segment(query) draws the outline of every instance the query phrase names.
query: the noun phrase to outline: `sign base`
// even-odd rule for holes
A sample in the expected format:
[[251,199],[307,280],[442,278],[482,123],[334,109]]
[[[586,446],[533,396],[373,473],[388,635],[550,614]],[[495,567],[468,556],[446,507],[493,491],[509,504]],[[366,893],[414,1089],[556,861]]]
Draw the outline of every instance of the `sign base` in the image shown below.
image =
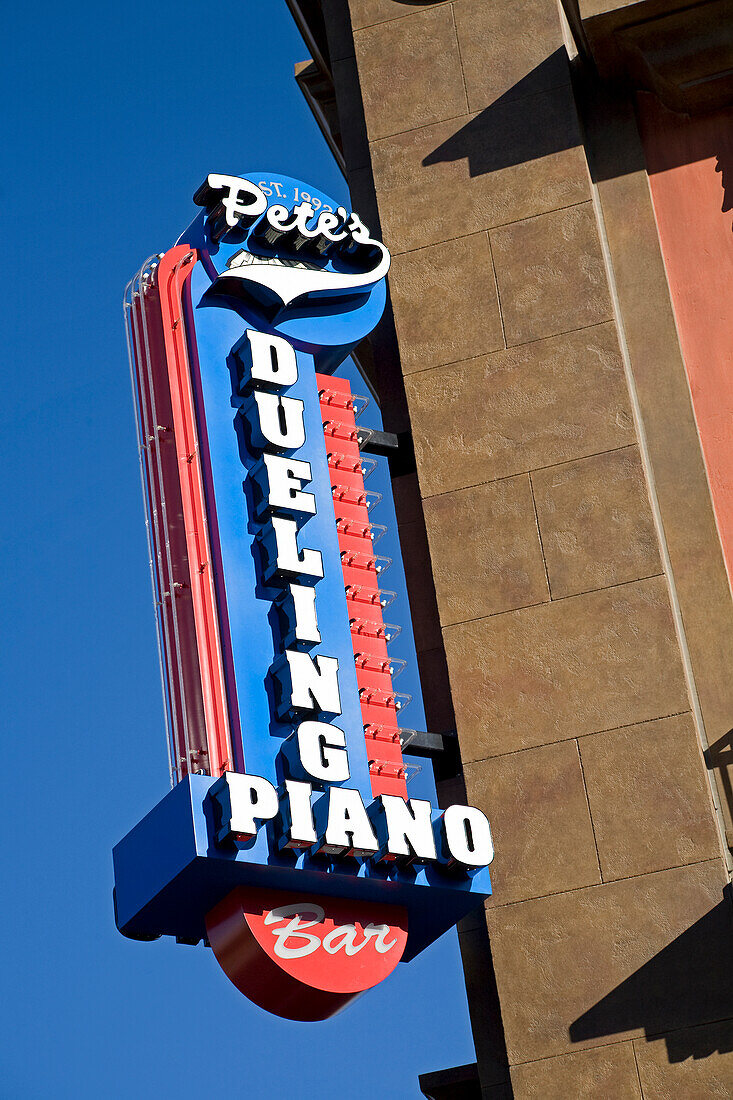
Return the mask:
[[206,917],[207,936],[219,964],[238,990],[261,1008],[289,1020],[312,1021],[328,1019],[363,992],[387,978],[402,957],[407,940],[407,912],[403,907],[269,890],[240,888],[227,895]]
[[216,844],[216,822],[209,790],[218,780],[196,773],[177,784],[113,850],[116,920],[120,932],[134,939],[150,940],[166,934],[191,945],[207,939],[206,915],[238,887],[286,891],[294,899],[316,895],[321,898],[403,907],[407,914],[407,940],[401,961],[409,961],[476,907],[492,892],[488,867],[460,874],[438,865],[377,865],[355,859],[335,859],[279,848],[269,828],[260,828],[255,840],[243,846],[222,847]]

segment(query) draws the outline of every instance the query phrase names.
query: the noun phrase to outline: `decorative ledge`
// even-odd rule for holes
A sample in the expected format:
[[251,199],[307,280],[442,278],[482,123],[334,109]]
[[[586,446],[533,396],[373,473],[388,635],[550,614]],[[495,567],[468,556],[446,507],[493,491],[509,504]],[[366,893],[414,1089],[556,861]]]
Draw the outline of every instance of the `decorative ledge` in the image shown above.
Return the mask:
[[690,7],[681,0],[584,0],[563,0],[564,9],[580,51],[593,62],[601,77],[655,93],[669,109],[682,113],[693,113],[721,108],[733,103],[733,0],[712,0]]

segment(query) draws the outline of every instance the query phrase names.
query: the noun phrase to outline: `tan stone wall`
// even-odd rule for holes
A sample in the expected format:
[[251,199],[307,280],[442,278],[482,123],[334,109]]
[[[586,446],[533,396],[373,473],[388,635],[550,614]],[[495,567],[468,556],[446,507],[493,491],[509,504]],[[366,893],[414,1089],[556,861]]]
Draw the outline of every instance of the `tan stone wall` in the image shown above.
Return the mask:
[[[341,113],[355,120],[350,166],[354,191],[373,177],[383,238],[394,254],[390,285],[439,620],[430,605],[419,646],[447,663],[469,799],[489,814],[495,836],[494,890],[486,915],[515,1097],[703,1097],[733,1093],[733,1014],[730,909],[722,894],[727,878],[689,690],[689,664],[682,650],[650,496],[649,471],[634,415],[558,11],[552,0],[461,0],[424,4],[385,0],[349,0],[353,40],[344,27],[345,4],[327,0],[323,7],[342,45],[334,69]],[[483,921],[472,921],[460,931],[484,1094],[499,1097],[501,1076],[482,998],[491,982]]]

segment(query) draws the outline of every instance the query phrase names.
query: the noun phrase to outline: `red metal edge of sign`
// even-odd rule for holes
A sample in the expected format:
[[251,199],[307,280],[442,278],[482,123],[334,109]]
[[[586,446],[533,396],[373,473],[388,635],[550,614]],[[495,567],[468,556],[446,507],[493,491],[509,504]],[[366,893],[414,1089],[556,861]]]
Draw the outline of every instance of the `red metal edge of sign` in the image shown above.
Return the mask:
[[183,312],[182,292],[197,260],[197,253],[184,245],[175,247],[164,254],[157,269],[157,277],[173,417],[173,425],[180,482],[194,617],[198,646],[203,708],[210,759],[210,773],[216,776],[233,767],[224,671],[222,658],[200,453]]
[[238,990],[263,1009],[284,1018],[301,1021],[326,1020],[368,989],[383,981],[401,960],[407,941],[407,911],[401,906],[256,888],[236,888],[206,915],[207,936],[220,966]]

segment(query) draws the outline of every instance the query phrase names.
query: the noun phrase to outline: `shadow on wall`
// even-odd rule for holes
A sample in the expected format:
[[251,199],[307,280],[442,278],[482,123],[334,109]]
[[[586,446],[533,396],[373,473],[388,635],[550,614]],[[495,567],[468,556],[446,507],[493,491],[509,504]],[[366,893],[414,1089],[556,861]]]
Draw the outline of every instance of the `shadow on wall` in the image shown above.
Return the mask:
[[655,100],[650,93],[640,93],[639,106],[642,132],[663,128],[666,135],[665,142],[646,141],[649,174],[666,171],[690,163],[715,159],[715,170],[720,176],[720,182],[723,194],[721,209],[723,213],[733,210],[733,134],[731,130],[731,112],[729,108],[694,116],[692,120],[687,116],[675,114]]
[[733,159],[728,156],[724,156],[721,154],[716,154],[716,172],[721,174],[721,183],[723,191],[723,203],[721,207],[721,212],[725,213],[733,210]]
[[[468,160],[470,176],[475,177],[540,158],[581,145],[581,138],[572,106],[572,95],[568,82],[568,61],[565,49],[561,47],[551,55],[426,157],[422,162],[424,167],[464,159]],[[530,106],[526,101],[529,96],[536,97]]]
[[[431,153],[422,162],[424,167],[467,159],[471,178],[487,174],[581,146],[583,141],[573,105],[573,92],[568,82],[569,65],[565,48],[559,48]],[[723,193],[721,212],[733,211],[733,136],[727,112],[712,112],[703,125],[699,118],[692,142],[686,116],[675,116],[659,103],[655,109],[679,120],[679,140],[668,142],[660,157],[646,165],[640,142],[632,148],[627,141],[607,141],[594,150],[592,173],[595,183],[643,170],[655,173],[694,161],[715,158]],[[611,89],[599,85],[576,66],[576,93],[598,118],[610,121],[621,105],[622,111],[628,110],[630,101],[616,100]],[[655,98],[649,93],[638,93],[641,104]],[[420,0],[398,0],[404,4],[418,4]],[[529,97],[536,97],[530,105],[526,102]]]
[[[733,1051],[733,924],[730,899],[726,898],[574,1022],[568,1030],[572,1042],[617,1035],[643,1027],[647,1039],[664,1037],[669,1062],[703,1058],[716,1052],[725,1053]],[[718,1025],[713,1028],[700,1025],[708,1022]]]

